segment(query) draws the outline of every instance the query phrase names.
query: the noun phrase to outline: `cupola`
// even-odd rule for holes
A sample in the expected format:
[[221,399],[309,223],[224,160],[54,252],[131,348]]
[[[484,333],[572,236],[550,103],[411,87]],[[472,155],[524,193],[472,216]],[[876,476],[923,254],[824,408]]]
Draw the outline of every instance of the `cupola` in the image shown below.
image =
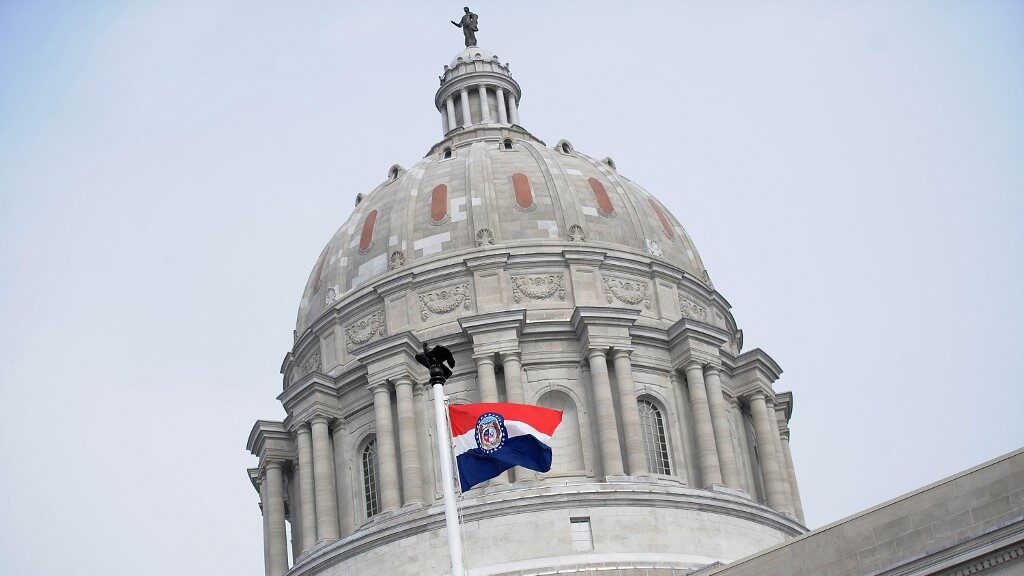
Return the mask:
[[485,49],[472,46],[459,53],[445,69],[440,79],[441,85],[435,96],[435,106],[442,116],[442,126],[445,136],[455,130],[469,130],[486,126],[519,125],[518,106],[521,95],[520,85],[511,77],[508,64],[502,63],[497,55]]

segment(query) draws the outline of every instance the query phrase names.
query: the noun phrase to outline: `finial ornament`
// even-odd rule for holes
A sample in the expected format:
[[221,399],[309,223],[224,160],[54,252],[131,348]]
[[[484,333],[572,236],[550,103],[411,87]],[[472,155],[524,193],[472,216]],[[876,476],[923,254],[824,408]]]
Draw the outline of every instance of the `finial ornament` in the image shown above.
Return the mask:
[[459,22],[451,21],[451,23],[457,27],[462,28],[465,38],[465,43],[466,47],[477,47],[477,42],[475,32],[478,31],[478,16],[470,11],[469,7],[464,7],[464,14]]

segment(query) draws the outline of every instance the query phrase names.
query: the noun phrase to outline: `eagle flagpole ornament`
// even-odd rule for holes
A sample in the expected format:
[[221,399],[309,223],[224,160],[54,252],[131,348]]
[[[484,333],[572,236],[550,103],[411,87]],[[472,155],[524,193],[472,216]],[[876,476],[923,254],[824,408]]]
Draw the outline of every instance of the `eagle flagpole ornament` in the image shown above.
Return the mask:
[[451,568],[451,576],[464,576],[465,572],[462,548],[462,542],[455,497],[452,456],[452,444],[447,423],[445,399],[443,386],[452,373],[455,361],[451,351],[444,346],[438,345],[431,349],[423,342],[423,353],[416,355],[416,360],[429,370],[429,380],[432,390],[441,469],[443,499]]

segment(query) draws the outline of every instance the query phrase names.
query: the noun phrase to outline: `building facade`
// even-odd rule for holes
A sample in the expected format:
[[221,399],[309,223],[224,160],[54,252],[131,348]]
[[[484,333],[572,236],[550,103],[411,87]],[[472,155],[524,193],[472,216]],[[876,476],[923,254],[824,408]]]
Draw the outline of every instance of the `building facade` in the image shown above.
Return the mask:
[[550,147],[523,128],[517,108],[523,92],[497,55],[471,46],[445,67],[434,103],[442,118],[443,138],[413,167],[393,166],[375,190],[357,197],[354,211],[319,255],[300,302],[294,345],[282,364],[284,420],[256,422],[247,446],[260,462],[249,473],[262,507],[267,575],[447,574],[449,568],[427,373],[413,358],[427,340],[451,348],[458,362],[445,390],[453,403],[508,401],[562,409],[563,423],[553,438],[553,469],[544,475],[518,468],[461,496],[466,564],[472,574],[623,573],[641,568],[675,575],[744,557],[804,533],[803,512],[789,442],[793,396],[775,389],[782,369],[764,350],[747,348],[725,297],[717,292],[690,236],[657,198],[618,172],[612,158],[595,159],[563,140]]

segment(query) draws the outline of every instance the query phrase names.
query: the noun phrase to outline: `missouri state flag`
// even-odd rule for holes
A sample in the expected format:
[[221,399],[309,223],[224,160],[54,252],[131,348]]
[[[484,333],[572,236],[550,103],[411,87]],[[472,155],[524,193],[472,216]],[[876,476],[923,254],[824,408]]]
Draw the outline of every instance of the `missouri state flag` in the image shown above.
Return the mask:
[[552,457],[550,438],[562,420],[562,411],[530,405],[507,403],[481,403],[448,406],[455,454],[460,478],[461,491],[466,492],[474,486],[497,476],[513,466],[519,466],[540,472],[547,472],[551,469]]

